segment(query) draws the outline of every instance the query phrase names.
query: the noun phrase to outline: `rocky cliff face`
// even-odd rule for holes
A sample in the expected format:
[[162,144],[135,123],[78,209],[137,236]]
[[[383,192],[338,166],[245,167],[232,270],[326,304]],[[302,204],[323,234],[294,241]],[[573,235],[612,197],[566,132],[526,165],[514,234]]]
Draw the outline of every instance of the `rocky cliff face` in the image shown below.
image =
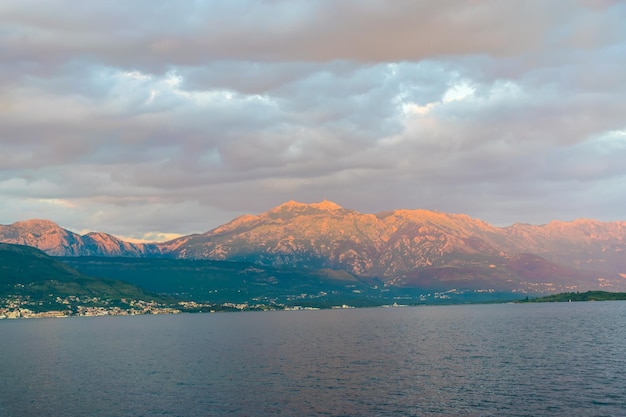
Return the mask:
[[162,245],[161,250],[180,258],[202,258],[228,260],[244,260],[269,265],[293,265],[342,269],[358,275],[381,277],[389,284],[413,286],[420,284],[448,281],[451,285],[468,284],[469,280],[492,286],[511,287],[510,282],[523,282],[526,288],[536,287],[546,290],[574,290],[586,288],[626,288],[626,223],[622,222],[607,223],[585,220],[570,222],[554,222],[541,226],[517,224],[506,228],[499,228],[461,214],[449,214],[424,210],[398,210],[376,214],[365,214],[343,208],[331,202],[305,204],[291,201],[257,216],[246,215],[206,233],[181,238]]
[[605,223],[593,220],[579,219],[571,222],[554,221],[542,226],[518,224],[503,229],[503,232],[519,247],[523,247],[525,251],[545,257],[551,261],[578,268],[595,269],[622,273],[626,272],[626,222],[611,222]]
[[52,255],[77,256],[164,256],[180,258],[250,261],[258,264],[276,266],[285,265],[344,270],[357,275],[382,279],[387,285],[510,289],[546,291],[574,291],[592,289],[626,290],[626,222],[604,223],[592,220],[556,221],[543,225],[516,224],[509,227],[499,228],[462,214],[451,214],[422,210],[398,210],[375,214],[366,214],[343,208],[329,200],[312,205],[291,201],[258,215],[245,215],[206,233],[191,235],[160,244],[132,244],[103,233],[92,233],[82,236],[70,232],[49,221],[35,220],[0,227],[0,241],[34,246]]
[[135,244],[123,241],[113,236],[103,233],[91,233],[82,236],[62,228],[54,222],[47,220],[36,219],[16,223],[9,225],[0,225],[0,242],[30,246],[37,248],[52,256],[143,256],[158,253],[158,249],[155,245]]

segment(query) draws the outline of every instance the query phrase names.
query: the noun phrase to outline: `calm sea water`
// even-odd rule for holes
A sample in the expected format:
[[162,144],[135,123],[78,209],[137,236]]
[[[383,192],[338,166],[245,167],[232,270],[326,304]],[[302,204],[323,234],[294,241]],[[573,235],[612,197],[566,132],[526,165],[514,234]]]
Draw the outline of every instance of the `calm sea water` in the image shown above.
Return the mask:
[[159,316],[17,320],[0,322],[0,417],[77,416],[328,416],[626,416],[626,302],[594,302],[588,303],[451,306],[382,309],[232,313]]

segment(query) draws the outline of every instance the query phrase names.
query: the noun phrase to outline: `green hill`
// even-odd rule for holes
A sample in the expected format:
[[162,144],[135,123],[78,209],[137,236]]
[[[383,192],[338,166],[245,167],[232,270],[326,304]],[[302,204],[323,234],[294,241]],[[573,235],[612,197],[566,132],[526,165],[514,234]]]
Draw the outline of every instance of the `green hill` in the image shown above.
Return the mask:
[[162,297],[153,295],[127,282],[85,276],[70,266],[51,257],[37,249],[25,246],[0,243],[0,306],[5,308],[9,305],[26,308],[32,311],[67,310],[74,311],[78,305],[97,306],[117,306],[122,308],[128,305],[131,300],[138,300],[160,302],[167,301]]
[[24,286],[22,284],[47,281],[51,280],[65,282],[70,282],[81,277],[80,273],[65,264],[59,262],[37,249],[27,246],[0,243],[0,294],[5,294],[13,291],[12,288]]
[[86,275],[119,279],[153,292],[162,293],[200,302],[217,303],[232,303],[304,305],[328,306],[350,302],[363,306],[380,304],[381,292],[375,289],[379,282],[365,280],[347,272],[325,269],[318,270],[303,268],[261,266],[245,262],[151,258],[141,258],[64,257],[59,259]]
[[433,290],[387,286],[379,279],[359,277],[342,270],[320,269],[286,266],[264,266],[246,262],[187,259],[141,258],[65,257],[59,259],[86,275],[119,279],[153,292],[165,294],[186,300],[211,304],[239,303],[253,305],[273,306],[277,305],[328,308],[344,304],[359,307],[394,304],[427,304],[481,302],[517,299],[515,294],[478,291],[446,291],[440,294]]
[[561,302],[594,301],[605,301],[626,300],[626,292],[591,291],[585,292],[572,292],[556,294],[536,298],[532,298],[524,300],[520,300],[520,302]]

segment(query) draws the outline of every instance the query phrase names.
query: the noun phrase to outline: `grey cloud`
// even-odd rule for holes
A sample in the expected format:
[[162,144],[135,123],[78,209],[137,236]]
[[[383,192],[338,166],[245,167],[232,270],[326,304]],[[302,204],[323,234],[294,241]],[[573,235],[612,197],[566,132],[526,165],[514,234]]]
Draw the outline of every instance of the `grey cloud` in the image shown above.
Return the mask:
[[260,212],[286,200],[318,201],[326,197],[350,208],[373,212],[402,207],[419,207],[466,213],[502,224],[517,220],[538,222],[574,216],[615,218],[624,204],[623,142],[626,80],[622,69],[626,48],[625,3],[558,0],[548,2],[454,1],[247,1],[176,3],[147,1],[82,4],[58,0],[41,7],[38,2],[9,0],[0,4],[4,22],[0,42],[0,189],[5,217],[50,217],[65,224],[140,237],[145,233],[203,231],[243,212]]
[[[193,67],[217,60],[280,61],[318,61],[353,60],[365,62],[419,60],[453,55],[486,54],[498,57],[529,53],[540,48],[546,38],[553,38],[556,45],[586,46],[583,41],[591,39],[594,46],[621,39],[623,28],[615,10],[623,11],[623,4],[590,12],[564,0],[551,1],[549,5],[542,1],[510,2],[490,1],[461,3],[454,1],[422,2],[407,1],[329,2],[325,1],[259,2],[246,1],[212,2],[197,5],[139,1],[131,3],[116,1],[78,7],[74,3],[58,0],[44,10],[29,2],[7,2],[2,11],[10,23],[5,43],[15,60],[51,63],[79,57],[129,69],[142,69],[149,72],[165,72],[172,66]],[[598,25],[609,35],[605,38],[591,35]]]
[[181,68],[181,73],[184,77],[183,87],[188,90],[229,90],[251,95],[260,94],[258,95],[269,94],[282,87],[306,77],[324,68],[324,65],[299,62],[263,62],[230,60],[232,61],[216,61],[203,66],[191,66]]

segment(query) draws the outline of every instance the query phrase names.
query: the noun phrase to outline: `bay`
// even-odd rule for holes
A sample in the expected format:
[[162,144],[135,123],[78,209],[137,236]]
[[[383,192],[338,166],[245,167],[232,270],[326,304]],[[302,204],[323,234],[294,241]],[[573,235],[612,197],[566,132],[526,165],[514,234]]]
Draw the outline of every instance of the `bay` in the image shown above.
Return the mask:
[[0,321],[0,417],[65,416],[314,416],[626,416],[626,302],[607,302],[487,305],[299,311],[286,311],[150,316],[12,320]]

